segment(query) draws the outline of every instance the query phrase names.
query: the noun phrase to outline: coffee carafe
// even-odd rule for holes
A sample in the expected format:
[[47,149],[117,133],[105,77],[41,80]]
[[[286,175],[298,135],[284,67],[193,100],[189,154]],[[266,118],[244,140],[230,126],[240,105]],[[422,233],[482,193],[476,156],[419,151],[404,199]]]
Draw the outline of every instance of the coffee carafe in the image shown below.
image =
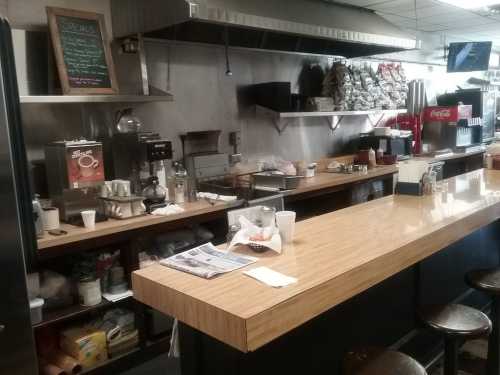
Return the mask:
[[168,193],[166,188],[159,183],[159,179],[155,176],[151,176],[149,179],[149,184],[143,189],[142,194],[144,198],[144,203],[146,207],[147,212],[151,213],[153,211],[158,208],[161,208],[166,206],[165,202],[167,198]]

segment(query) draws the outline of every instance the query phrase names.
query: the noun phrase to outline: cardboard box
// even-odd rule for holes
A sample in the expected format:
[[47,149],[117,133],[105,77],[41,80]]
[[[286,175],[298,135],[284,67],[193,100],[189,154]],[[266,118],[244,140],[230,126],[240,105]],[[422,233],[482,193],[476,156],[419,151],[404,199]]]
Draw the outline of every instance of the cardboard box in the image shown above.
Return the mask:
[[108,360],[107,350],[106,333],[102,331],[87,327],[77,327],[65,330],[61,332],[60,341],[60,346],[63,351],[80,362],[84,369],[94,367]]

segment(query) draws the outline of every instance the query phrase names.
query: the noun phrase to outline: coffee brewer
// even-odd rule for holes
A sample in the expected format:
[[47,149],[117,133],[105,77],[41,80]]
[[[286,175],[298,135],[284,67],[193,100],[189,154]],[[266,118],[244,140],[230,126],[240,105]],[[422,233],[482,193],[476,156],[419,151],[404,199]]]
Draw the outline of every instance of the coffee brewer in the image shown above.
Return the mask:
[[63,141],[53,142],[45,147],[45,156],[49,193],[54,205],[59,208],[61,220],[76,225],[81,224],[81,211],[88,210],[97,210],[97,222],[101,217],[100,213],[99,190],[105,179],[102,144],[94,141],[80,140],[78,141]]
[[[107,169],[106,174],[111,179],[123,179],[131,181],[132,190],[132,194],[138,195],[142,195],[142,190],[152,182],[151,178],[154,177],[158,180],[159,171],[164,171],[164,161],[172,159],[172,143],[162,138],[159,134],[150,132],[138,132],[136,133],[116,133],[106,145],[105,149],[108,160],[112,161],[106,165]],[[165,181],[160,178],[159,184],[165,185]]]

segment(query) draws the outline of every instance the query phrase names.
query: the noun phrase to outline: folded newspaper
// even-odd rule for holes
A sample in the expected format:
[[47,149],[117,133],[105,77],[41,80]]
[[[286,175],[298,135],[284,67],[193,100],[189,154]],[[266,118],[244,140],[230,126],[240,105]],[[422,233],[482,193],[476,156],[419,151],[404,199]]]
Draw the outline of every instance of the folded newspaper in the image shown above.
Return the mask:
[[220,274],[227,273],[257,262],[258,258],[247,256],[219,250],[212,243],[208,243],[175,255],[161,261],[160,264],[204,278],[208,279]]

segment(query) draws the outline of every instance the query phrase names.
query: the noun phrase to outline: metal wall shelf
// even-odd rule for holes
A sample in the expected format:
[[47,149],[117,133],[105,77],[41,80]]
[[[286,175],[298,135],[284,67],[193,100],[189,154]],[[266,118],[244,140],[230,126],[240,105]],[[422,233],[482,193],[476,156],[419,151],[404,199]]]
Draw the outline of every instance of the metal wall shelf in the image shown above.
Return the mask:
[[170,102],[174,100],[173,95],[168,94],[164,95],[147,96],[143,95],[60,95],[20,96],[20,102],[27,104],[53,104],[76,103],[137,103],[160,102]]
[[349,116],[367,116],[373,125],[376,126],[385,115],[391,115],[407,113],[407,109],[381,110],[355,111],[310,112],[278,112],[263,106],[257,105],[257,113],[271,117],[278,132],[281,134],[293,119],[302,118],[323,118],[327,121],[330,128],[333,131],[337,129],[344,117]]

